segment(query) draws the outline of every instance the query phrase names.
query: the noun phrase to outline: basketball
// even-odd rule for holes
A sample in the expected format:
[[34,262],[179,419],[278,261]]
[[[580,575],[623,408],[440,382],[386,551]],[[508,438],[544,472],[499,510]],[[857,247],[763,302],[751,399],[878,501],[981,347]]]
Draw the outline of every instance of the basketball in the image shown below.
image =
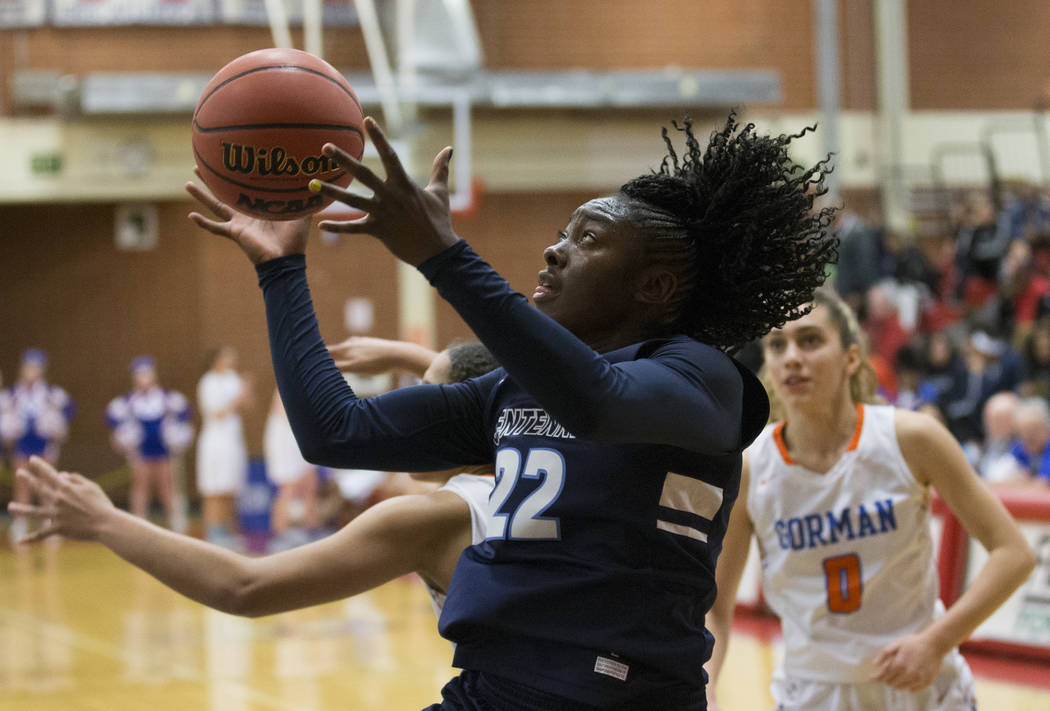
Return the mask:
[[312,178],[346,187],[353,177],[321,152],[323,144],[331,142],[358,159],[364,148],[363,115],[359,101],[346,79],[327,62],[309,53],[293,49],[273,48],[250,52],[235,59],[218,71],[206,86],[195,109],[192,125],[192,142],[195,159],[202,180],[218,199],[244,214],[267,220],[292,220],[321,210],[332,200],[307,189]]

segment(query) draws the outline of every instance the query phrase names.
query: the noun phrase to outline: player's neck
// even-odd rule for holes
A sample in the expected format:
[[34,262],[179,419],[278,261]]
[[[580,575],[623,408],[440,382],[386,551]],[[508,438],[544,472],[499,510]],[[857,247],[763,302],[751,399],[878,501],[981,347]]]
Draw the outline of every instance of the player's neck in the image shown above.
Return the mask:
[[858,415],[856,405],[846,392],[843,397],[838,397],[820,409],[788,411],[785,429],[785,438],[792,456],[797,459],[804,459],[810,456],[820,459],[832,458],[837,459],[846,448],[855,433]]

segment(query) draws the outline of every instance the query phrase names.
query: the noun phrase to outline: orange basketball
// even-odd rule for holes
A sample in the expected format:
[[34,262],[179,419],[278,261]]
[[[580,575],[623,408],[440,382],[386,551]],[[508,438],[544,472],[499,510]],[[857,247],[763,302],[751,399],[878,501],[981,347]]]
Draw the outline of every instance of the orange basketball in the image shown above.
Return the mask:
[[305,216],[324,208],[331,200],[308,190],[309,181],[315,178],[345,187],[351,182],[351,176],[321,152],[327,141],[337,145],[356,158],[361,158],[364,146],[362,109],[356,95],[344,77],[324,60],[299,50],[274,48],[255,51],[237,58],[218,71],[203,91],[194,114],[192,143],[196,162],[202,179],[215,196],[238,211],[267,220],[289,220]]

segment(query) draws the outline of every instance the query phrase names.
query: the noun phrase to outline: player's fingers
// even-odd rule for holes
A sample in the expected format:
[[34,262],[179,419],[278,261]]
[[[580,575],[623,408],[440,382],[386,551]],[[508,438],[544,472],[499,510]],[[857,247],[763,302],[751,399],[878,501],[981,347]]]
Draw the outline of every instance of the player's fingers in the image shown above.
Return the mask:
[[319,223],[319,229],[329,232],[347,234],[373,234],[374,222],[370,217],[366,216],[356,220],[338,222],[325,220]]
[[186,182],[185,187],[186,191],[195,199],[206,207],[216,216],[225,221],[230,220],[233,216],[233,210],[227,205],[210,193],[202,189],[193,182]]
[[7,506],[8,512],[14,515],[33,517],[54,517],[55,511],[50,507],[38,506],[12,501]]
[[38,542],[59,532],[51,524],[40,529],[21,538],[17,543],[24,544],[30,544]]
[[369,168],[335,144],[327,143],[322,148],[324,155],[333,159],[359,182],[376,192],[383,188],[384,181]]
[[208,232],[229,239],[233,239],[225,223],[210,219],[196,212],[192,212],[187,216],[194,224]]
[[308,183],[308,189],[312,192],[324,195],[363,212],[370,213],[374,211],[378,205],[374,199],[357,194],[333,184],[314,179]]
[[37,477],[25,469],[18,469],[15,473],[16,480],[21,481],[29,490],[31,494],[40,498],[44,497],[45,486]]
[[453,147],[446,147],[436,155],[432,167],[431,177],[428,186],[447,188],[449,175],[450,163],[453,153]]
[[48,461],[33,455],[22,470],[22,481],[27,481],[34,494],[41,496],[47,496],[61,485],[62,481],[54,468]]
[[394,177],[402,181],[411,182],[398,156],[374,118],[369,116],[364,119],[364,125],[369,137],[376,148],[387,174],[388,179]]
[[898,666],[892,666],[887,669],[885,677],[882,681],[886,684],[895,688],[901,688],[907,678],[906,670]]
[[893,659],[897,651],[896,642],[883,648],[877,655],[873,661],[873,665],[876,667],[882,668]]
[[33,455],[28,461],[27,468],[32,475],[41,481],[51,486],[57,486],[61,480],[56,469],[51,464],[41,457]]

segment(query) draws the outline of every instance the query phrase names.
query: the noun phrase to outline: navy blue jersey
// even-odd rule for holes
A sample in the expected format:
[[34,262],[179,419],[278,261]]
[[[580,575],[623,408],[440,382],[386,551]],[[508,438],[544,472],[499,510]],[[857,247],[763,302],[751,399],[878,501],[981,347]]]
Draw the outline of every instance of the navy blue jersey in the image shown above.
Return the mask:
[[648,700],[694,702],[703,695],[702,665],[710,655],[711,641],[702,624],[715,596],[714,565],[739,483],[741,452],[762,428],[769,406],[758,380],[720,351],[683,336],[654,340],[600,355],[532,306],[461,242],[420,268],[505,367],[464,384],[403,389],[377,398],[357,401],[334,367],[317,331],[301,257],[286,257],[260,265],[278,385],[304,455],[320,464],[419,471],[495,461],[497,482],[490,501],[486,541],[467,549],[458,563],[439,624],[443,634],[456,643],[455,665],[490,673],[588,704],[609,708]]

